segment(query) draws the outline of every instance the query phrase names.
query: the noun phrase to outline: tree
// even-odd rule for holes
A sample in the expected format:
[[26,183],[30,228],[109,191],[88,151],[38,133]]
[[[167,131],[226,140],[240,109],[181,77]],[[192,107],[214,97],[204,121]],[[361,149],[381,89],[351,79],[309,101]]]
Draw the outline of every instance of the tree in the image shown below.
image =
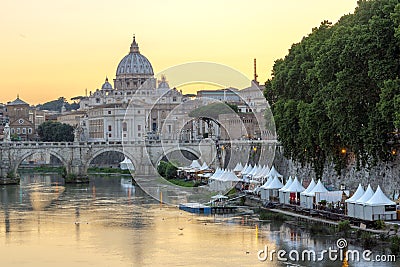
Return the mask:
[[285,58],[276,60],[272,72],[272,78],[266,82],[265,96],[270,103],[274,116],[279,139],[284,147],[285,154],[298,162],[312,164],[318,176],[322,175],[324,163],[328,160],[334,162],[338,173],[346,165],[349,155],[353,155],[358,166],[372,166],[380,160],[385,161],[393,159],[391,151],[396,143],[400,124],[400,84],[399,80],[400,68],[400,4],[398,0],[359,1],[354,14],[345,15],[335,25],[325,20],[299,43],[293,44]]
[[74,141],[74,130],[72,126],[63,123],[51,121],[47,121],[38,126],[38,134],[41,140],[41,141],[50,142],[70,142]]
[[46,103],[37,105],[37,108],[41,110],[49,110],[61,112],[63,106],[65,106],[65,107],[67,111],[71,110],[75,110],[79,108],[79,104],[78,104],[75,102],[71,103],[73,104],[68,103],[66,99],[64,97],[60,97],[56,100],[54,100],[47,102]]

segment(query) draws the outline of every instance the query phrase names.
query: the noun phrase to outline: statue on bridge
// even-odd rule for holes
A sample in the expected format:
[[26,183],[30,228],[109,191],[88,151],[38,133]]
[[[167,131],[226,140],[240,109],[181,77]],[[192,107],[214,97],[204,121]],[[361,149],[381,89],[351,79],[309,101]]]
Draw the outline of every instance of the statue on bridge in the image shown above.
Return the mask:
[[3,141],[6,142],[10,142],[11,140],[10,128],[8,122],[7,122],[4,128],[3,133],[4,137]]
[[80,142],[81,140],[81,135],[83,134],[83,130],[84,130],[80,124],[79,124],[75,126],[74,131],[74,142]]

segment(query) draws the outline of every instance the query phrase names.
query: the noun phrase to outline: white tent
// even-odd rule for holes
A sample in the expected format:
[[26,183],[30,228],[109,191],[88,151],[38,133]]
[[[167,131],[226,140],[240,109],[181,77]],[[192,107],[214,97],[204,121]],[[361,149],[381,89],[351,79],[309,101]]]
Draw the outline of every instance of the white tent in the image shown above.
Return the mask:
[[242,170],[242,175],[248,175],[253,169],[253,167],[249,164],[247,168],[243,171]]
[[315,181],[314,180],[313,178],[310,183],[306,189],[302,192],[300,194],[300,202],[302,207],[306,207],[307,205],[306,199],[305,195],[309,193],[316,185]]
[[270,171],[267,176],[270,177],[270,176],[273,177],[277,176],[278,178],[282,178],[283,176],[279,173],[277,171],[273,165]]
[[355,202],[354,212],[354,216],[355,218],[364,219],[364,204],[374,195],[374,191],[372,189],[370,185],[369,184],[366,190],[362,196],[357,200]]
[[379,186],[374,194],[369,200],[365,202],[364,209],[364,220],[374,221],[379,219],[384,220],[394,220],[397,218],[396,207],[396,203],[390,200],[383,192]]
[[121,162],[120,163],[120,169],[123,170],[135,170],[134,166],[131,160],[125,157],[123,161]]
[[243,169],[243,167],[241,163],[239,161],[239,164],[238,162],[233,170],[235,172],[241,172]]
[[285,190],[292,184],[293,180],[291,176],[290,176],[286,183],[282,188],[278,190],[279,192],[279,201],[280,203],[284,203],[284,190]]
[[287,204],[292,204],[299,205],[300,201],[300,193],[304,191],[305,189],[299,181],[297,177],[295,177],[295,178],[288,188],[287,186],[287,188],[281,193],[284,193],[284,203]]
[[190,168],[196,169],[200,169],[201,167],[201,166],[198,161],[199,160],[193,160],[190,166]]
[[345,200],[347,207],[347,215],[351,217],[354,217],[355,203],[365,192],[361,184],[359,184],[357,189],[353,195],[349,199]]
[[203,170],[208,170],[209,168],[207,164],[206,163],[205,161],[202,166],[201,165],[200,170],[205,171]]
[[[278,190],[284,186],[276,175],[274,178],[267,186],[263,187],[260,188],[260,192],[262,195],[263,193],[265,198],[276,202],[278,201]],[[263,190],[266,190],[266,192],[262,193]]]
[[267,181],[266,181],[264,185],[260,186],[260,195],[262,200],[270,199],[269,198],[269,194],[268,194],[269,192],[267,188],[267,187],[273,180],[272,176],[271,178],[270,176]]
[[314,208],[314,204],[318,203],[321,199],[320,198],[320,193],[328,192],[328,191],[322,183],[321,180],[319,180],[313,189],[309,191],[309,192],[302,195],[301,196],[302,199],[305,198],[305,207],[309,209],[310,209]]

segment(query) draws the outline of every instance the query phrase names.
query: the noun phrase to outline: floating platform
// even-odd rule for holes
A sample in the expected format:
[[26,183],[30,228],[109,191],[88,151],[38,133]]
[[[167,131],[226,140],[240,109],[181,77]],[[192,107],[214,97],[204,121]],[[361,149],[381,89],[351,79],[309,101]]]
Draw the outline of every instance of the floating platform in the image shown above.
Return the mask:
[[237,207],[231,206],[208,206],[198,203],[184,203],[179,205],[179,209],[192,213],[199,214],[203,214],[207,215],[212,214],[226,214],[235,213],[237,209]]
[[211,207],[198,203],[181,203],[183,204],[179,204],[179,209],[192,213],[209,215],[212,211]]

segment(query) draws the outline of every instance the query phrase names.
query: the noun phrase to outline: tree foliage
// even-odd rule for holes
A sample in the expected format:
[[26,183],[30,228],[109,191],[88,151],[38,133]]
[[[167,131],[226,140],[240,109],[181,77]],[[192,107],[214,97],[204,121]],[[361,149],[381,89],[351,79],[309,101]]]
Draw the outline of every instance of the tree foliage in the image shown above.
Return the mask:
[[157,170],[159,174],[163,177],[167,179],[172,179],[176,178],[177,174],[177,168],[174,163],[164,161],[160,161],[159,165],[157,166]]
[[392,159],[395,135],[400,127],[400,4],[398,0],[360,0],[354,14],[345,15],[335,25],[325,20],[298,44],[293,44],[285,58],[275,61],[271,79],[266,82],[265,95],[272,108],[279,138],[288,156],[302,163],[312,163],[318,176],[322,176],[323,166],[327,160],[334,162],[338,172],[345,166],[351,154],[359,166],[371,166],[379,160],[387,161]]
[[61,97],[56,100],[50,101],[43,104],[40,104],[36,107],[39,108],[41,110],[49,110],[61,112],[62,106],[64,105],[67,111],[74,110],[78,109],[80,105],[75,102],[71,103],[68,103],[64,97]]
[[38,134],[41,140],[41,141],[50,142],[72,142],[74,139],[74,130],[72,126],[63,123],[51,121],[47,121],[38,126]]
[[223,114],[238,113],[238,109],[237,105],[229,103],[225,103],[217,102],[216,103],[212,103],[205,106],[202,106],[196,109],[192,110],[189,114],[190,117],[197,117],[195,118],[202,117],[218,119],[219,114]]

